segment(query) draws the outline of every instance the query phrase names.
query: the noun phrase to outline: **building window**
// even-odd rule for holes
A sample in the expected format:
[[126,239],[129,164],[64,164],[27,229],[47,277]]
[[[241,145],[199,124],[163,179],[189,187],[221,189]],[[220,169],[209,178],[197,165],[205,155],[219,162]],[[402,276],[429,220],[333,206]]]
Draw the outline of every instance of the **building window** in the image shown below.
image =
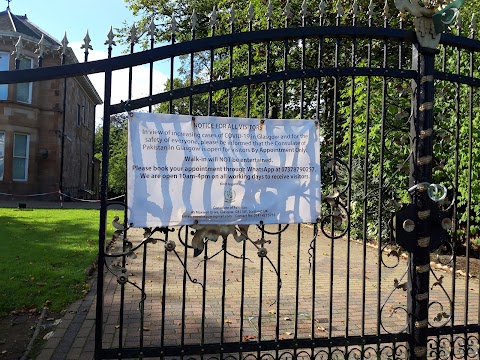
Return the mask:
[[15,133],[14,136],[13,166],[13,181],[28,181],[28,171],[29,139],[29,135],[25,134],[21,134]]
[[86,117],[87,119],[86,112],[87,110],[86,105],[85,98],[83,98],[82,101],[82,123],[85,127],[86,123]]
[[[10,61],[9,57],[9,53],[4,52],[0,52],[0,71],[8,71],[9,69],[9,61]],[[7,100],[8,96],[8,84],[1,84],[0,87],[0,100]]]
[[81,105],[79,104],[77,104],[77,127],[80,127],[81,125]]
[[86,108],[85,125],[88,129],[89,128],[89,124],[90,112],[91,106],[89,101],[88,100],[86,104]]
[[90,166],[90,156],[88,152],[87,154],[86,171],[85,170],[86,176],[85,183],[88,189],[89,180]]
[[0,181],[3,180],[4,172],[4,160],[5,142],[5,132],[0,132]]
[[[31,103],[32,101],[32,83],[19,83],[18,85],[17,83],[16,100],[19,102],[27,103]],[[23,57],[20,60],[19,68],[20,70],[25,69],[31,69],[32,67],[33,62],[31,58]]]

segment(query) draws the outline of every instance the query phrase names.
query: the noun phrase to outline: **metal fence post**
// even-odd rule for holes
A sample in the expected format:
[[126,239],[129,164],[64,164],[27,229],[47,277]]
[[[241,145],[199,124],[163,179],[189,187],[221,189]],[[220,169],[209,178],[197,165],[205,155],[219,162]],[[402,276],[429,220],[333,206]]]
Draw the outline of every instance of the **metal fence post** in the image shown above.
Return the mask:
[[408,304],[409,330],[411,336],[409,344],[411,357],[415,359],[427,359],[427,343],[429,292],[430,258],[432,223],[431,213],[435,204],[429,197],[427,191],[428,186],[423,184],[430,184],[432,180],[433,134],[434,70],[434,59],[439,50],[424,48],[419,44],[414,44],[413,49],[413,69],[418,72],[418,78],[412,82],[413,97],[412,101],[413,116],[411,120],[412,157],[410,171],[410,186],[418,185],[412,193],[412,201],[416,214],[415,234],[416,232],[415,244],[409,256]]

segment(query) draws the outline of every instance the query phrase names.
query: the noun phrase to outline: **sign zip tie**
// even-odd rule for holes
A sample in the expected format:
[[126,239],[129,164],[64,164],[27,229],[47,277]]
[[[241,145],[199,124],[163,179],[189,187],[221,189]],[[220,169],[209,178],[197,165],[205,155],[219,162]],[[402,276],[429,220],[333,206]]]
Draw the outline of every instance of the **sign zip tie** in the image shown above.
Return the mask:
[[263,126],[265,123],[265,119],[261,119],[260,122],[260,130],[263,130]]

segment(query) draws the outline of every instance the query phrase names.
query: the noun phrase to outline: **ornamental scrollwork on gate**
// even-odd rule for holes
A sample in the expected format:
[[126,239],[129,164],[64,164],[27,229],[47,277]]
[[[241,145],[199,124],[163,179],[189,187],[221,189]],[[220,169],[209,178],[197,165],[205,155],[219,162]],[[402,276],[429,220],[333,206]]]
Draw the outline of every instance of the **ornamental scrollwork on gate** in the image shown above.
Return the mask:
[[322,210],[326,209],[318,220],[322,233],[328,238],[333,240],[342,238],[346,235],[350,226],[350,216],[346,205],[346,201],[344,198],[347,194],[351,181],[351,175],[349,167],[345,162],[337,158],[330,158],[325,160],[322,167],[323,172],[322,179],[329,179],[322,182],[322,189],[327,193],[322,193],[322,202],[325,206]]

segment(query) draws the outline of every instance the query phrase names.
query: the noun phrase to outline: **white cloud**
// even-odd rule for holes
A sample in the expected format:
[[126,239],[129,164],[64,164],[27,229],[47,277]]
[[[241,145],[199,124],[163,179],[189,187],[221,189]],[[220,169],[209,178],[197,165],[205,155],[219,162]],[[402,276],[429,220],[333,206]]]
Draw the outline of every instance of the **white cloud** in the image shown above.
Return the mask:
[[[133,67],[132,80],[132,99],[148,96],[149,92],[150,66],[148,65]],[[112,87],[111,104],[115,104],[124,101],[128,100],[128,95],[129,69],[124,69],[113,72],[112,77]],[[163,73],[154,67],[153,72],[153,95],[163,91],[167,76]],[[104,93],[104,73],[89,75],[90,79],[103,101]],[[91,61],[105,59],[109,56],[106,51],[90,50],[88,60]],[[81,50],[81,42],[74,42],[69,44],[80,62],[84,60],[84,50]],[[99,105],[96,110],[96,124],[99,125],[103,116],[103,105]]]

